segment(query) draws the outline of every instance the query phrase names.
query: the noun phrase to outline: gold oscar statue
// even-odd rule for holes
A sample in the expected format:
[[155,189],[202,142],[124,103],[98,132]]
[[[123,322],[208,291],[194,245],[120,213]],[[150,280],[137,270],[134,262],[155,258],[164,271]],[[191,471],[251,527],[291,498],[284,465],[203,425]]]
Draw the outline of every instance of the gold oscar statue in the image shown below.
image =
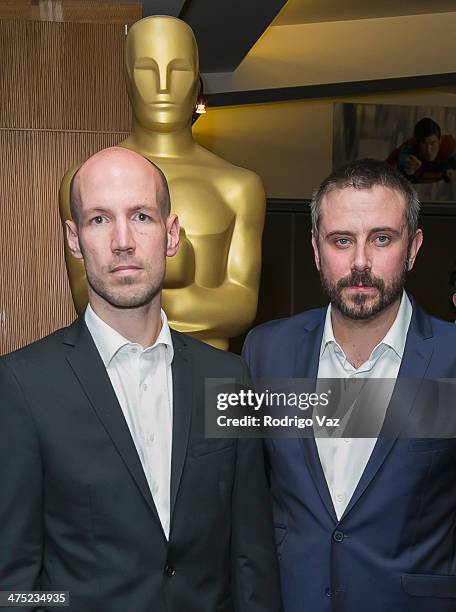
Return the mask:
[[[182,227],[180,248],[176,256],[168,260],[163,301],[163,306],[172,327],[220,348],[227,349],[229,339],[243,333],[253,321],[256,312],[261,262],[261,240],[265,210],[265,194],[259,177],[251,171],[234,166],[197,144],[192,136],[191,123],[199,88],[198,50],[192,30],[185,22],[169,16],[155,16],[143,19],[132,26],[126,39],[126,70],[128,93],[133,107],[134,123],[132,134],[120,144],[141,154],[158,165],[166,175],[169,184],[173,212],[178,215]],[[88,302],[84,266],[66,251],[66,262],[74,303],[79,314]],[[69,183],[78,166],[67,171],[60,190],[60,213],[63,222],[70,218],[69,201]]]

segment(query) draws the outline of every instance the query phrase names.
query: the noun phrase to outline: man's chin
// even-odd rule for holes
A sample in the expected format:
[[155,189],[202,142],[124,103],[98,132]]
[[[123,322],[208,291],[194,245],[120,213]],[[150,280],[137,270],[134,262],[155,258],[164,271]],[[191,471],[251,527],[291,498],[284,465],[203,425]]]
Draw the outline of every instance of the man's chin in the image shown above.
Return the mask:
[[382,308],[378,297],[369,296],[365,294],[361,294],[353,296],[353,299],[345,299],[333,305],[344,315],[353,320],[366,320],[374,316],[380,312]]
[[145,288],[140,286],[134,288],[134,283],[114,287],[98,286],[91,285],[92,291],[105,302],[114,308],[125,309],[131,309],[140,308],[150,304],[157,294],[159,290],[154,287]]
[[113,296],[108,296],[105,300],[112,306],[119,309],[134,309],[143,307],[151,303],[153,296],[129,296],[125,297]]

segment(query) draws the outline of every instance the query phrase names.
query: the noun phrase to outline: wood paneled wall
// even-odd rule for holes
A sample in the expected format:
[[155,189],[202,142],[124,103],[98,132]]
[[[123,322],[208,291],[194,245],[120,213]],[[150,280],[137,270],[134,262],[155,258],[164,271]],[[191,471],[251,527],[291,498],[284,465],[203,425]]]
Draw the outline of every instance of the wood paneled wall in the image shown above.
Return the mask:
[[125,88],[123,69],[123,50],[125,34],[124,24],[62,23],[0,20],[0,54],[2,65],[0,72],[0,354],[9,352],[71,322],[75,316],[64,263],[63,234],[58,213],[58,191],[61,178],[70,166],[102,148],[113,145],[125,138],[131,127],[131,112]]
[[23,19],[39,21],[61,21],[84,22],[128,23],[132,23],[141,17],[142,11],[142,0],[130,0],[126,2],[108,2],[97,0],[33,0],[7,0],[0,0],[0,19]]

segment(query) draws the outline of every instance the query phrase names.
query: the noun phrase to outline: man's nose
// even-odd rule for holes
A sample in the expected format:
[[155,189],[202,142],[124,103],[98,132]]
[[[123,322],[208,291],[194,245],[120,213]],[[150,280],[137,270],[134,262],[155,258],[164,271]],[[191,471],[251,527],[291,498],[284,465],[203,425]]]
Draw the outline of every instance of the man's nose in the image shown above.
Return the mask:
[[128,222],[124,221],[116,222],[113,230],[112,241],[112,251],[116,252],[135,251],[135,243],[133,231]]
[[365,243],[360,243],[356,245],[352,264],[352,268],[358,270],[365,270],[370,268],[371,266],[370,258],[367,246]]

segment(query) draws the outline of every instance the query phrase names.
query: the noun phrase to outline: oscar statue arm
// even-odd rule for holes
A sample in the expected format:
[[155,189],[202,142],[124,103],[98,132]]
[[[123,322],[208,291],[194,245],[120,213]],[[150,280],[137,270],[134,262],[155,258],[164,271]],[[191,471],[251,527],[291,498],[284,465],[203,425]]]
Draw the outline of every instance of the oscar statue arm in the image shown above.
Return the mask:
[[78,314],[82,312],[86,306],[88,301],[87,282],[83,261],[75,259],[69,251],[66,239],[65,222],[71,219],[70,204],[70,184],[73,176],[80,166],[77,165],[70,168],[64,176],[61,182],[59,193],[59,206],[60,216],[63,228],[65,248],[65,261],[74,305]]
[[261,241],[265,212],[265,193],[259,177],[252,172],[243,170],[242,178],[230,192],[229,204],[235,215],[234,225],[228,252],[225,277],[222,283],[215,287],[204,287],[195,282],[178,289],[169,289],[164,291],[164,307],[169,317],[171,325],[182,331],[203,339],[234,337],[244,332],[252,322],[256,313],[261,266]]

